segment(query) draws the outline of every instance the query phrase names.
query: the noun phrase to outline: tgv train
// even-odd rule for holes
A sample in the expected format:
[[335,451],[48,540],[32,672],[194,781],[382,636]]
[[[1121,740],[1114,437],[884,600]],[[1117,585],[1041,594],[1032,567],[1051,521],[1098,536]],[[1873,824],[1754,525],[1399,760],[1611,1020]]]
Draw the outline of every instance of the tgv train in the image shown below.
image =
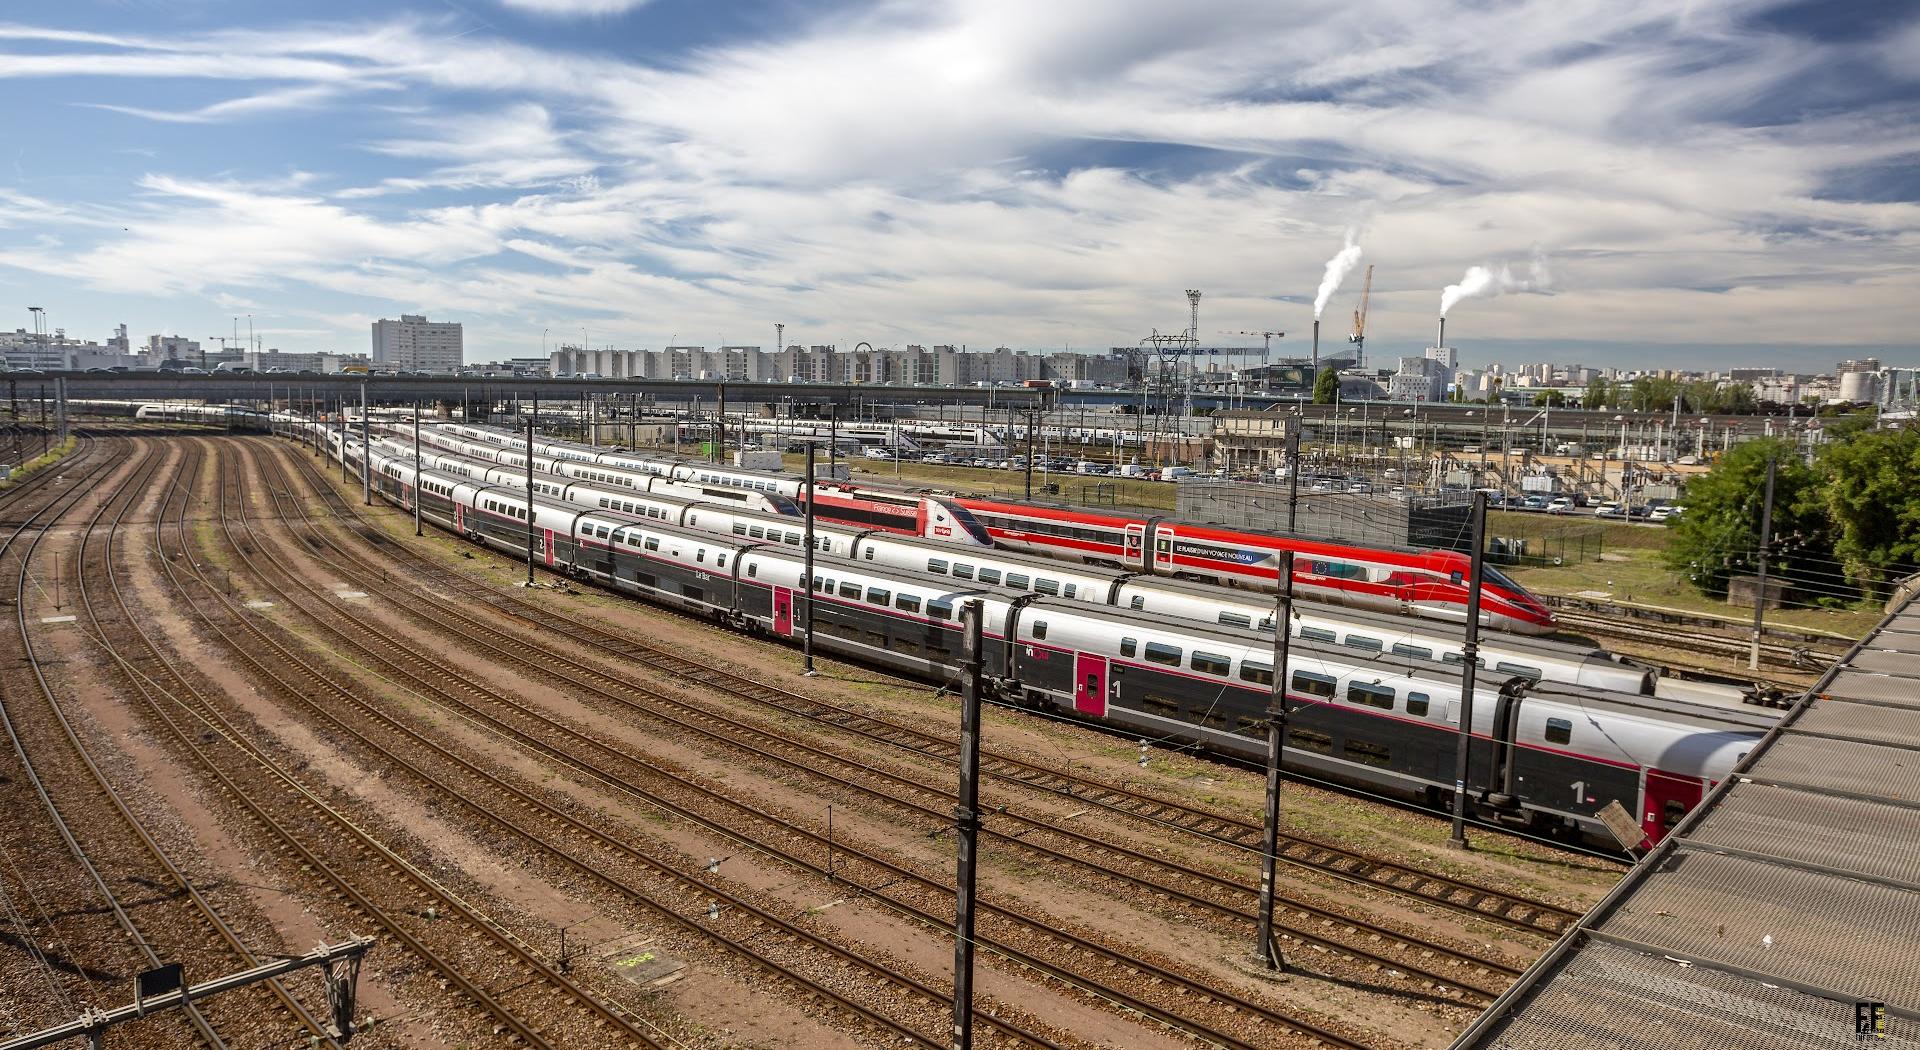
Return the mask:
[[[971,601],[981,605],[987,680],[996,696],[1165,741],[1188,742],[1251,758],[1263,754],[1264,712],[1274,681],[1270,636],[963,581],[942,580],[830,555],[818,555],[811,581],[805,577],[803,549],[686,529],[626,512],[581,507],[437,471],[414,472],[411,456],[391,456],[334,433],[327,442],[352,465],[364,456],[383,496],[469,539],[544,565],[744,630],[786,639],[798,637],[811,604],[816,646],[841,656],[936,680],[960,674],[962,610]],[[1649,840],[1661,837],[1756,743],[1770,721],[1755,711],[1668,711],[1640,696],[1574,689],[1495,675],[1474,695],[1468,786],[1483,816],[1540,831],[1574,830],[1604,839],[1597,811],[1615,799],[1632,808]],[[1458,678],[1422,661],[1303,640],[1286,665],[1288,766],[1434,804],[1449,794],[1461,708]]]
[[[1186,523],[1166,518],[956,496],[902,496],[874,486],[822,485],[816,516],[917,534],[960,539],[1071,561],[1271,592],[1277,588],[1281,555],[1290,548],[1296,555],[1293,578],[1297,595],[1382,611],[1464,623],[1471,559],[1457,552],[1394,550]],[[684,463],[629,453],[603,453],[571,442],[536,441],[536,453],[552,456],[589,456],[635,469],[737,479],[723,484],[761,485],[804,500],[803,481],[788,475]],[[1524,588],[1489,565],[1482,589],[1482,624],[1520,633],[1548,634],[1557,629],[1551,612]],[[844,511],[839,502],[848,498],[870,501],[928,500],[956,517],[955,534],[884,524],[885,515]],[[451,425],[440,428],[478,443],[518,449],[525,439],[493,427]]]
[[[1274,623],[1275,604],[1261,595],[999,550],[985,550],[816,520],[816,547],[822,552],[882,566],[1164,616],[1270,632]],[[1591,646],[1490,630],[1480,640],[1479,662],[1493,673],[1665,698],[1677,702],[1739,708],[1765,698],[1738,686],[1665,677],[1661,670]],[[532,483],[537,495],[748,539],[801,544],[801,528],[790,518],[709,499],[697,493],[659,489],[638,493],[616,485],[535,471]],[[1429,621],[1301,600],[1295,602],[1291,630],[1294,637],[1457,668],[1464,656],[1458,630]],[[447,436],[421,452],[423,466],[489,484],[525,489],[525,468],[501,466],[453,451],[467,443]],[[376,437],[375,451],[412,460],[409,443]]]
[[[673,457],[651,457],[629,452],[606,451],[572,442],[537,440],[533,445],[537,469],[542,457],[563,462],[560,473],[602,475],[621,483],[637,483],[641,476],[652,475],[713,488],[762,493],[803,501],[809,498],[804,479],[781,473],[759,471]],[[990,544],[987,534],[955,500],[932,495],[891,492],[833,481],[817,482],[812,493],[818,517],[887,531],[981,545]],[[506,464],[524,464],[525,438],[496,428],[440,423],[435,431],[467,442],[466,453]]]

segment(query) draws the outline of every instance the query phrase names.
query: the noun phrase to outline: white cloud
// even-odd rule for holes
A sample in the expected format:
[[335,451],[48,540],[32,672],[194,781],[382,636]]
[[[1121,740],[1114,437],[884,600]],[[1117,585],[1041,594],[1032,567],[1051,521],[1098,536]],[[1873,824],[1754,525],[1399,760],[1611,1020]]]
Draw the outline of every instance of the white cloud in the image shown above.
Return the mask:
[[[0,38],[118,50],[8,57],[0,76],[157,76],[248,81],[251,93],[194,110],[158,111],[125,96],[85,100],[157,120],[200,123],[340,105],[372,87],[406,90],[406,106],[356,108],[386,130],[350,146],[381,158],[377,179],[273,184],[155,174],[142,182],[153,199],[120,207],[129,235],[9,260],[105,288],[298,300],[304,285],[411,307],[467,311],[493,330],[592,316],[596,340],[648,341],[785,319],[811,338],[1106,345],[1185,325],[1184,287],[1205,288],[1203,330],[1306,329],[1314,285],[1343,228],[1365,216],[1375,276],[1373,346],[1426,339],[1438,293],[1470,264],[1548,249],[1564,294],[1463,303],[1453,331],[1510,337],[1721,340],[1909,341],[1920,307],[1892,290],[1919,276],[1920,208],[1823,198],[1836,174],[1920,152],[1911,102],[1754,116],[1747,109],[1826,67],[1896,63],[1920,30],[1856,49],[1746,28],[1755,0],[1510,4],[1225,0],[1195,12],[1151,0],[984,1],[962,5],[886,0],[822,18],[792,36],[685,52],[669,67],[538,48],[478,32],[451,39],[444,23],[316,26],[159,40],[0,27]],[[502,0],[526,9],[608,14],[637,4]],[[0,226],[29,213],[0,195]],[[70,206],[73,223],[108,219]],[[1328,309],[1343,318],[1350,287]]]
[[539,15],[559,17],[587,17],[617,15],[626,13],[646,4],[650,0],[499,0],[506,7]]

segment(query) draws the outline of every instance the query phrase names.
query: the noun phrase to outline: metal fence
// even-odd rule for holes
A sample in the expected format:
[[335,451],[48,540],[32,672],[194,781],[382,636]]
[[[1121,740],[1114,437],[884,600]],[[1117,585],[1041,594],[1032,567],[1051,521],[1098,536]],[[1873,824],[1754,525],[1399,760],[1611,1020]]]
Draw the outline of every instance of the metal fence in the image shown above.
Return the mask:
[[[1300,491],[1292,533],[1302,537],[1389,546],[1465,550],[1470,546],[1470,503],[1452,496],[1334,492]],[[1176,515],[1183,520],[1286,533],[1290,495],[1288,485],[1234,482],[1183,482],[1178,485]]]
[[1499,565],[1547,567],[1598,561],[1605,550],[1606,527],[1602,525],[1562,527],[1532,527],[1518,522],[1504,521],[1497,525],[1489,524],[1488,559]]

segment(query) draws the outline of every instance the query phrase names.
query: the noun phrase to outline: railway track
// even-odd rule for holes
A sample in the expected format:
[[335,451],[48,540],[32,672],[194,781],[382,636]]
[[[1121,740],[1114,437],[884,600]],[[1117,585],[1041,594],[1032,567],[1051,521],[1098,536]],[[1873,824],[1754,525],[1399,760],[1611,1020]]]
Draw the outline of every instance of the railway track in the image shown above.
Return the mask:
[[[885,988],[901,988],[925,1004],[943,1003],[948,994],[908,974],[871,960],[722,888],[712,880],[686,873],[675,863],[582,819],[493,773],[374,704],[249,619],[238,620],[252,637],[255,649],[284,661],[299,685],[284,681],[287,696],[482,824],[490,824],[692,936],[710,942],[779,980],[832,1003],[861,1022],[899,1038],[930,1042],[938,1040],[751,946],[757,940],[797,945],[803,958],[816,953],[866,971]],[[248,526],[243,508],[236,513],[224,491],[217,503],[227,550],[243,560],[252,579],[346,648],[361,666],[419,697],[455,710],[463,719],[485,720],[507,737],[521,736],[515,728],[455,696],[451,683],[462,676],[394,642],[383,629],[360,620],[340,604],[331,604],[283,564],[275,564],[263,543],[233,533]],[[676,903],[610,871],[607,865],[582,858],[605,854],[676,884]],[[1052,1038],[1000,1016],[982,1012],[976,1021],[1020,1045],[1058,1046]],[[473,781],[477,790],[453,791],[443,775],[399,753],[391,741],[402,741],[430,761]],[[505,709],[520,709],[521,703],[469,679],[463,684]],[[535,831],[504,817],[512,809],[540,818]],[[378,727],[372,732],[338,717],[350,710]],[[718,906],[718,915],[706,910],[710,901]]]
[[[153,638],[128,601],[123,579],[108,559],[103,574],[118,614],[95,621],[113,659],[140,685],[140,695],[161,726],[226,797],[241,807],[284,857],[324,883],[345,908],[384,929],[388,937],[441,977],[441,987],[493,1018],[493,1034],[538,1048],[573,1047],[574,1037],[553,1038],[522,1013],[580,1009],[592,1015],[587,1027],[619,1045],[663,1046],[630,1018],[588,996],[525,945],[300,781],[257,745],[200,690],[171,654]],[[198,450],[170,481],[153,518],[152,549],[173,591],[217,638],[233,643],[219,617],[206,616],[192,591],[217,594],[191,555],[187,512],[194,495],[181,481],[198,475]],[[237,756],[242,769],[234,772],[213,757],[216,748]],[[162,530],[171,519],[177,536],[170,554]],[[407,901],[404,911],[380,901]],[[189,563],[190,573],[175,564],[180,555]],[[114,519],[110,536],[125,518]]]
[[[869,755],[848,756],[636,685],[628,679],[566,658],[546,647],[499,630],[430,592],[411,593],[391,586],[384,572],[321,536],[308,541],[311,550],[326,542],[335,569],[354,563],[384,586],[383,594],[436,629],[457,634],[481,654],[533,667],[566,689],[592,695],[674,729],[837,788],[850,789],[931,827],[945,823],[957,798],[943,780],[909,777],[875,765]],[[1257,920],[1255,890],[1243,881],[1167,859],[1107,837],[1096,837],[1001,806],[994,808],[984,831],[1002,844],[1104,878],[1121,879],[1120,889],[1149,898],[1156,896],[1249,926]],[[1490,999],[1520,972],[1521,966],[1467,952],[1281,893],[1280,935],[1317,951],[1331,953],[1358,967],[1425,981],[1430,992],[1457,989],[1469,998]],[[1399,946],[1399,953],[1382,953],[1368,944]],[[889,876],[929,883],[919,875],[894,872]],[[295,521],[301,511],[282,510],[282,520]],[[928,888],[945,893],[944,883]],[[1338,937],[1315,931],[1338,930]]]
[[[949,737],[817,699],[704,664],[540,606],[489,586],[442,575],[433,577],[434,589],[490,605],[511,617],[551,633],[558,633],[618,658],[770,710],[835,729],[882,747],[951,764],[956,761],[957,742]],[[1511,929],[1553,937],[1579,919],[1578,911],[1486,887],[1300,835],[1281,835],[1281,862],[1489,921]],[[1131,786],[1123,786],[982,749],[982,773],[1004,782],[1040,791],[1149,824],[1159,831],[1176,830],[1257,855],[1263,828],[1233,816]],[[333,505],[336,514],[357,520],[375,542],[406,548],[360,518],[360,512],[337,495],[316,472],[316,489]]]
[[[1751,640],[1720,633],[1663,624],[1638,624],[1560,609],[1554,613],[1562,628],[1672,649],[1688,650],[1743,662],[1750,656]],[[1816,675],[1836,661],[1840,654],[1809,647],[1762,640],[1760,653],[1762,664],[1800,675]]]
[[[14,595],[15,621],[21,656],[40,694],[52,705],[55,698],[33,639],[29,621],[32,557],[51,524],[73,508],[89,491],[92,482],[111,471],[112,461],[91,463],[94,450],[90,445],[71,466],[85,469],[63,490],[22,518],[0,543],[0,558],[12,554],[18,565]],[[0,726],[4,728],[22,772],[61,841],[124,936],[148,968],[162,965],[149,937],[131,915],[128,903],[112,888],[101,870],[103,862],[90,854],[82,844],[74,823],[56,804],[44,778],[29,753],[12,704],[0,703]],[[227,1045],[199,1006],[189,1006],[185,1012],[186,1021],[201,1044],[223,1050]]]
[[[460,714],[482,721],[547,759],[565,764],[594,780],[679,816],[695,825],[815,875],[846,881],[854,860],[872,870],[867,885],[901,887],[887,894],[869,890],[870,899],[944,936],[948,929],[952,894],[944,882],[794,823],[789,819],[705,787],[678,769],[667,769],[618,745],[574,730],[532,710],[444,661],[410,684],[417,689],[434,692],[442,682],[459,681],[464,691],[488,706],[462,705]],[[1207,985],[1136,955],[1061,929],[1056,921],[1029,917],[983,901],[982,914],[998,922],[999,935],[980,934],[983,949],[1022,968],[1044,974],[1071,989],[1081,990],[1219,1046],[1250,1046],[1244,1039],[1163,1004],[1189,994],[1226,1018],[1270,1024],[1280,1031],[1303,1031],[1327,1045],[1356,1046],[1354,1039]],[[1116,968],[1179,996],[1151,998],[1083,964],[1066,967],[1041,954],[1042,950],[1059,956],[1097,956],[1110,974]],[[401,664],[421,658],[384,638],[392,671],[406,674]],[[657,785],[672,785],[672,793],[693,796],[704,806],[727,808],[726,817],[716,817],[666,795],[669,789]],[[803,854],[780,844],[797,836],[807,842],[811,851]],[[762,827],[749,837],[737,830],[741,818]],[[546,740],[509,721],[530,720]],[[324,616],[353,615],[328,603]],[[657,786],[648,790],[636,782],[636,771]],[[828,856],[840,857],[838,876]],[[915,901],[932,896],[935,907]],[[388,585],[388,598],[401,601]],[[361,579],[368,586],[377,576]]]

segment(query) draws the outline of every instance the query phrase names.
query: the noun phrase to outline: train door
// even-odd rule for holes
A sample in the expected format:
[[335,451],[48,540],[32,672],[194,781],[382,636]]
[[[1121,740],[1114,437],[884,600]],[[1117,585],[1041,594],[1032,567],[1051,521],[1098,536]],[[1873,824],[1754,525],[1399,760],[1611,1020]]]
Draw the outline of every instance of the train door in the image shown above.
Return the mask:
[[543,531],[544,563],[550,568],[555,564],[555,537],[553,529],[545,529]]
[[793,616],[792,612],[793,596],[792,590],[782,587],[774,587],[773,592],[773,616],[775,634],[784,637],[792,636],[793,628]]
[[1649,770],[1646,775],[1642,827],[1651,842],[1657,842],[1700,802],[1704,793],[1704,785],[1701,779],[1670,774]]
[[465,531],[464,524],[464,504],[455,501],[453,505],[454,513],[454,524],[456,533],[464,535]]
[[1105,717],[1107,704],[1108,663],[1105,657],[1078,652],[1075,663],[1074,687],[1075,709],[1078,713],[1100,717]]
[[1145,526],[1141,523],[1131,523],[1125,527],[1124,550],[1125,550],[1124,567],[1130,569],[1137,569],[1144,572],[1150,572],[1151,568],[1145,559]]

